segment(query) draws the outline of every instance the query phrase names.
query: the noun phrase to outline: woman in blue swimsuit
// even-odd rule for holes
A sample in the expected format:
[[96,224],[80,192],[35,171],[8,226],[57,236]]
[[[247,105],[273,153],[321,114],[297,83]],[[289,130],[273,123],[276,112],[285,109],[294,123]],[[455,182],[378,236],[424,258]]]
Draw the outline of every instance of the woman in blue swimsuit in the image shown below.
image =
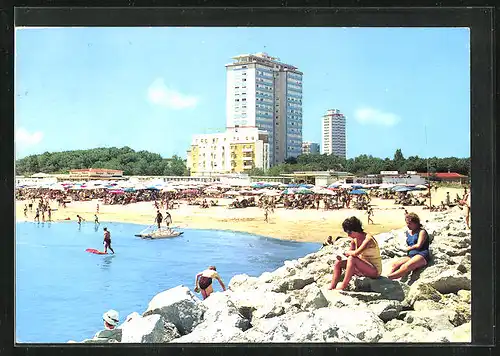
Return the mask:
[[406,233],[406,239],[408,255],[397,260],[392,265],[391,271],[387,277],[391,279],[397,279],[419,268],[426,266],[430,260],[429,243],[429,239],[428,234],[421,224],[418,215],[414,213],[408,213],[405,218],[408,229],[409,229]]

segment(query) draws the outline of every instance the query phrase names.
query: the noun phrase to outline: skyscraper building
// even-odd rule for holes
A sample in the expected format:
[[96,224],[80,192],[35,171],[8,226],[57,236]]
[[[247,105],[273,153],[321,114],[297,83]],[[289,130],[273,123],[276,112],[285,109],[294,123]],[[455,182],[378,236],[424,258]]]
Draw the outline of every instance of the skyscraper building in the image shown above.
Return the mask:
[[280,62],[279,58],[272,57],[265,53],[239,55],[233,58],[234,62],[226,65],[227,78],[226,87],[226,128],[249,127],[255,127],[268,132],[269,146],[269,162],[271,166],[284,162],[286,158],[295,157],[301,154],[302,146],[302,73],[294,66]]
[[337,109],[332,110],[328,110],[322,119],[322,141],[321,154],[332,154],[346,159],[346,117]]

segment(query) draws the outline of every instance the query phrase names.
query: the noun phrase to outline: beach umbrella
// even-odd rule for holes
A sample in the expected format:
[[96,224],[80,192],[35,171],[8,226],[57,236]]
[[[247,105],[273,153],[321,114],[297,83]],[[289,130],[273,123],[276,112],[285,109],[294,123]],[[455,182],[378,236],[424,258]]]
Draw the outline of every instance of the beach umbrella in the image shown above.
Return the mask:
[[134,192],[137,191],[133,188],[126,188],[125,187],[124,192]]
[[361,189],[365,187],[361,184],[353,184],[352,183],[351,188],[356,189]]
[[354,189],[356,190],[352,190],[349,194],[356,195],[363,195],[368,193],[364,190],[360,189]]
[[414,187],[418,190],[426,190],[429,188],[425,185],[417,185]]
[[349,189],[351,188],[351,184],[345,183],[340,186],[340,187],[345,189]]
[[393,190],[396,192],[406,192],[416,190],[412,187],[400,187]]

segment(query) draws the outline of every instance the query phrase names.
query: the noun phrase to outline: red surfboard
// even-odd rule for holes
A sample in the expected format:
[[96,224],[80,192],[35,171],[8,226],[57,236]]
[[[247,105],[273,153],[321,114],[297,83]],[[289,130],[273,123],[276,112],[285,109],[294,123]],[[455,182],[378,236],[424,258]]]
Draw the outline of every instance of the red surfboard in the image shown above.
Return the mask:
[[93,249],[89,248],[84,251],[95,254],[101,254],[99,255],[106,254],[108,253],[106,252],[100,251],[96,249]]

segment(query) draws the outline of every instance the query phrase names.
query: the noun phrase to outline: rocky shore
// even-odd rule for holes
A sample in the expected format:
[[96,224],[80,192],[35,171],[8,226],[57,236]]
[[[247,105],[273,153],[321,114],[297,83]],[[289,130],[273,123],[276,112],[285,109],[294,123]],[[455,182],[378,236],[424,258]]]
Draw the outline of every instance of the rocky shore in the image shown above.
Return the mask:
[[[239,274],[232,278],[227,291],[214,293],[204,302],[192,293],[188,287],[180,286],[161,292],[150,301],[146,311],[141,314],[133,313],[120,325],[113,339],[89,339],[81,342],[164,343],[247,343],[293,342],[412,342],[471,342],[471,232],[466,227],[462,212],[457,208],[446,212],[432,214],[432,219],[423,223],[430,236],[432,259],[428,266],[396,282],[383,277],[375,279],[354,276],[347,291],[331,291],[327,289],[331,280],[334,257],[348,248],[349,240],[341,239],[334,245],[325,247],[298,260],[286,261],[283,266],[272,272],[266,272],[257,278]],[[380,246],[385,272],[393,259],[405,255],[405,228],[376,235]]]

